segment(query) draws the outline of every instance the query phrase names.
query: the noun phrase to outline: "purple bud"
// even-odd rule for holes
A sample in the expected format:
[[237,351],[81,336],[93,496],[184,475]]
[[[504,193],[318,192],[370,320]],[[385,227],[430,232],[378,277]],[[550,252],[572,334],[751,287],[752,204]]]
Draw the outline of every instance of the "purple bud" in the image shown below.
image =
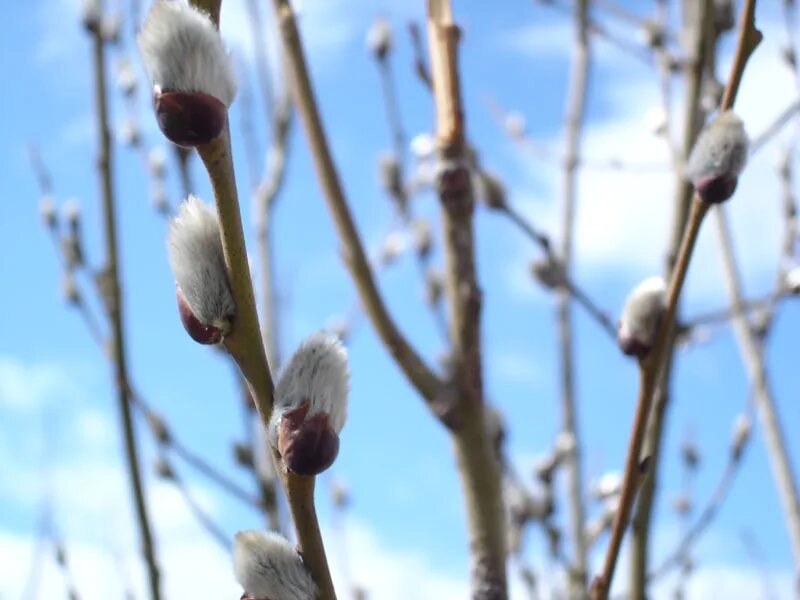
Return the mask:
[[278,432],[278,450],[289,471],[299,475],[313,476],[323,472],[334,462],[339,450],[339,439],[337,434],[330,424],[328,415],[324,413],[319,413],[307,418],[310,407],[310,402],[306,402],[296,408],[286,411],[282,416]]
[[227,108],[222,102],[213,96],[202,92],[157,91],[154,96],[154,103],[158,124],[165,136],[176,145],[186,147],[192,147],[206,144],[217,138],[222,132],[227,120]]
[[192,339],[201,344],[215,344],[219,343],[223,340],[225,332],[220,328],[202,323],[193,313],[180,287],[176,287],[176,295],[179,313],[181,321],[185,329]]

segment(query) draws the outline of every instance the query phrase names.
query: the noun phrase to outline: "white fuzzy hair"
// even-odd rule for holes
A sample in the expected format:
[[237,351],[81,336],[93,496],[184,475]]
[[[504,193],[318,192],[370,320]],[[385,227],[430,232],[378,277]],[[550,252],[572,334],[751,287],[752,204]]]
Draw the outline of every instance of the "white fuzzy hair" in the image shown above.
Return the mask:
[[737,177],[746,164],[748,149],[748,140],[742,120],[733,111],[729,110],[722,113],[704,127],[698,137],[688,159],[686,169],[686,176],[690,181],[695,182],[705,178],[722,176]]
[[236,311],[235,304],[229,284],[216,211],[191,194],[181,205],[177,216],[170,223],[167,243],[170,263],[175,279],[195,317],[204,324],[219,327],[230,322]]
[[665,307],[666,295],[666,285],[662,277],[651,277],[644,280],[633,289],[626,299],[619,326],[620,337],[631,337],[644,344],[653,344],[658,320]]
[[301,557],[288,541],[277,533],[253,530],[236,533],[233,555],[235,577],[247,595],[260,600],[311,600],[316,597],[316,586]]
[[180,0],[156,0],[146,18],[138,38],[145,66],[154,87],[160,91],[203,92],[216,98],[229,107],[236,94],[237,87],[231,60],[224,48],[220,35],[208,15]]
[[347,408],[347,398],[349,390],[349,374],[346,349],[337,337],[319,331],[305,340],[294,353],[282,371],[275,390],[275,405],[269,428],[270,443],[277,447],[278,426],[283,413],[299,406],[306,401],[310,402],[308,417],[321,413],[329,414],[329,423],[336,433],[340,432],[344,425]]

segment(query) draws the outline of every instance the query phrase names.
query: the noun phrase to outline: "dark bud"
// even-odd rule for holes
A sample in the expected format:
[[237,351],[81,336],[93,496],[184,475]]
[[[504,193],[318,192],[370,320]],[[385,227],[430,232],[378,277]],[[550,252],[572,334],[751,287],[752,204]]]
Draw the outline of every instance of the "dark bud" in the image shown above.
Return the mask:
[[200,92],[174,92],[164,91],[155,94],[154,100],[155,110],[159,127],[167,138],[176,145],[186,147],[192,147],[206,144],[217,138],[221,133],[227,121],[227,108],[221,101],[211,95]]
[[710,204],[719,204],[729,199],[733,194],[737,186],[738,181],[738,177],[734,176],[713,176],[702,178],[695,183],[695,188],[700,197],[706,202]]
[[164,445],[169,444],[171,437],[165,421],[158,415],[152,412],[148,412],[146,418],[149,426],[155,438],[159,444]]
[[278,435],[278,450],[288,470],[298,475],[313,476],[325,471],[334,461],[339,451],[339,440],[338,436],[329,423],[329,416],[324,413],[319,413],[307,418],[310,405],[309,401],[296,408],[283,413],[280,423]]
[[194,314],[184,296],[180,288],[176,288],[176,295],[178,308],[181,321],[185,329],[192,339],[201,344],[218,344],[223,340],[225,332],[221,329],[213,326],[202,323]]
[[234,447],[234,452],[236,463],[243,467],[250,468],[254,465],[253,451],[250,445],[242,443],[237,443]]
[[649,472],[652,460],[652,456],[647,456],[641,460],[638,466],[639,473],[643,476]]
[[169,462],[168,462],[163,458],[158,458],[155,464],[155,471],[158,477],[162,479],[169,480],[175,479],[175,474]]
[[635,357],[640,359],[646,357],[652,349],[652,345],[644,342],[631,335],[625,335],[618,330],[618,345],[620,349],[625,355]]
[[555,258],[535,260],[530,267],[532,276],[544,287],[550,289],[554,289],[562,287],[566,281],[565,273],[562,264]]

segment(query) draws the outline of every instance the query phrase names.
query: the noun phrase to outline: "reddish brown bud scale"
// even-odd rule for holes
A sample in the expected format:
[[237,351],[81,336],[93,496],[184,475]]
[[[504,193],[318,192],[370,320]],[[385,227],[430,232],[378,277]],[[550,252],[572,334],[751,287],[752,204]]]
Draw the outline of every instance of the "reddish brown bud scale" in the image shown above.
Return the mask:
[[193,147],[206,144],[217,138],[221,133],[227,121],[227,108],[222,102],[213,96],[202,92],[161,91],[154,94],[154,105],[159,127],[167,138],[176,145],[184,147]]
[[181,321],[185,329],[192,339],[201,344],[206,344],[210,345],[219,343],[223,340],[224,332],[222,329],[202,323],[194,314],[179,287],[176,287],[176,296],[179,313]]
[[310,405],[309,401],[296,408],[288,411],[283,414],[278,431],[278,450],[289,471],[299,475],[311,476],[319,474],[331,466],[338,454],[339,446],[339,439],[337,434],[330,425],[328,414],[320,413],[307,418]]
[[736,189],[738,181],[738,177],[721,176],[702,178],[695,183],[695,189],[699,196],[706,202],[710,204],[718,204],[727,200],[732,196]]

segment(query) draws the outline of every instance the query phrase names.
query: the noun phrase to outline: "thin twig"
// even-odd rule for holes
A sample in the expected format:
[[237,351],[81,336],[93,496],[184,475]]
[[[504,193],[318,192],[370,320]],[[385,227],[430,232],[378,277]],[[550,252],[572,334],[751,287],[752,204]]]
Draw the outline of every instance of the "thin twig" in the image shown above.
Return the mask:
[[293,11],[288,0],[274,0],[282,37],[296,105],[304,125],[311,148],[318,177],[336,225],[340,240],[344,247],[343,252],[344,260],[353,278],[365,309],[379,336],[405,374],[436,414],[441,416],[442,411],[437,404],[442,387],[439,379],[412,347],[394,323],[377,288],[370,266],[339,180],[339,176],[333,161],[317,107]]
[[766,370],[763,350],[741,306],[742,297],[741,282],[733,253],[733,246],[730,231],[725,212],[720,208],[715,213],[726,283],[729,297],[734,308],[733,326],[739,345],[741,356],[755,393],[755,401],[764,430],[764,436],[776,484],[778,494],[783,507],[794,559],[794,567],[798,585],[800,585],[800,498],[775,401]]
[[[683,175],[683,165],[691,150],[705,118],[701,101],[704,76],[713,51],[714,31],[714,8],[712,0],[703,0],[699,2],[684,2],[683,6],[686,13],[683,17],[686,60],[684,64],[685,88],[685,99],[683,121],[683,140],[678,148],[669,137],[667,142],[672,150],[673,167],[675,172],[674,193],[674,212],[666,255],[665,279],[673,279],[676,257],[685,234],[693,197],[693,188]],[[639,597],[646,595],[652,515],[659,475],[662,440],[671,388],[671,377],[675,355],[676,334],[672,331],[672,337],[668,342],[661,377],[657,384],[644,444],[644,455],[651,457],[651,470],[643,484],[632,527],[630,583],[632,596]],[[668,102],[669,78],[667,72],[662,72],[663,101]],[[660,56],[662,70],[668,70],[664,57]],[[666,8],[661,6],[662,18],[666,18]],[[663,108],[669,115],[669,106]]]
[[507,596],[505,523],[501,488],[500,465],[490,442],[485,423],[480,332],[481,292],[477,281],[473,224],[474,200],[467,152],[457,53],[460,31],[454,22],[449,0],[428,0],[428,31],[440,169],[437,185],[441,203],[446,265],[446,287],[449,310],[452,353],[451,383],[457,396],[459,426],[452,430],[465,498],[472,559],[472,600],[505,600]]
[[[691,203],[691,210],[678,254],[674,272],[668,288],[665,313],[651,354],[640,362],[641,382],[636,414],[628,451],[620,501],[602,574],[595,580],[592,591],[594,600],[605,600],[608,596],[620,548],[641,477],[639,467],[642,445],[653,399],[653,393],[660,376],[660,372],[669,341],[673,336],[673,329],[678,302],[700,227],[709,207],[696,193]],[[742,9],[739,34],[735,57],[721,107],[722,112],[732,107],[748,59],[760,41],[761,35],[754,25],[755,0],[746,0]]]
[[[578,599],[586,596],[587,562],[587,549],[584,524],[585,512],[583,493],[581,453],[581,441],[577,424],[574,373],[573,335],[570,291],[562,288],[556,296],[556,319],[558,331],[560,386],[562,429],[571,439],[573,447],[567,458],[570,515],[573,540],[574,566],[570,571],[569,596]],[[562,203],[561,242],[558,259],[566,279],[569,279],[573,261],[575,223],[578,198],[578,171],[575,161],[581,150],[591,64],[590,60],[588,0],[577,0],[575,7],[574,18],[575,37],[573,43],[571,72],[565,120],[565,154],[562,178]]]
[[129,478],[134,498],[135,509],[141,544],[147,568],[150,596],[152,600],[160,600],[159,572],[144,493],[144,487],[139,466],[138,452],[128,392],[129,386],[123,322],[123,310],[118,262],[117,228],[112,174],[113,164],[108,108],[106,79],[105,44],[102,34],[99,30],[92,32],[95,79],[95,97],[97,113],[97,128],[99,139],[99,165],[107,259],[106,267],[109,280],[110,296],[107,308],[111,329],[111,339],[118,405],[122,421],[122,430]]

